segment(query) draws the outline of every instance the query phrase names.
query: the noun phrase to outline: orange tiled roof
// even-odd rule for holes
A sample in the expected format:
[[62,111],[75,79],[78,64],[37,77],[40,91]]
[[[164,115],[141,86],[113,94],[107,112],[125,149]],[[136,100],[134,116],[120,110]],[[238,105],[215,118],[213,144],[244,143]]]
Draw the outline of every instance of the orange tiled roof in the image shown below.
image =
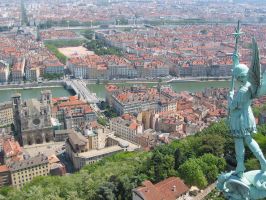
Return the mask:
[[1,172],[5,172],[9,171],[9,169],[6,165],[0,165],[0,174]]

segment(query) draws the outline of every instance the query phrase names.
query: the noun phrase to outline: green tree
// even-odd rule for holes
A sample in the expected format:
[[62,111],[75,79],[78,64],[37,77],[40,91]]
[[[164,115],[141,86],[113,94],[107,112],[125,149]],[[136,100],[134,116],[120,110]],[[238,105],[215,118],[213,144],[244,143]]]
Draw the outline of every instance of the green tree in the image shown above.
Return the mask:
[[98,86],[100,83],[100,81],[98,77],[96,83]]
[[194,139],[190,138],[187,138],[187,140],[180,141],[180,142],[177,146],[174,154],[175,162],[175,169],[177,170],[182,163],[183,163],[190,158],[192,158],[196,156],[195,152],[193,148],[192,141]]
[[199,155],[202,155],[206,153],[210,153],[216,156],[223,156],[224,154],[225,142],[226,142],[225,138],[219,135],[215,134],[206,134],[208,135],[204,135],[201,137],[201,141],[200,146],[198,150]]
[[97,191],[96,192],[97,199],[102,200],[115,200],[116,198],[114,192],[115,188],[116,189],[114,184],[110,182],[107,182],[105,183],[99,187]]
[[260,169],[260,165],[258,160],[255,158],[249,158],[251,159],[247,159],[245,163],[245,164],[247,171],[253,170],[257,170]]
[[204,29],[200,31],[200,33],[205,35],[209,32],[205,29]]
[[203,172],[196,159],[189,159],[183,164],[179,167],[178,171],[180,176],[185,182],[187,184],[191,186],[197,186],[200,188],[205,188],[208,184],[207,180]]
[[101,117],[100,116],[97,120],[98,123],[104,126],[106,126],[108,122],[107,121],[105,118]]
[[82,33],[83,36],[88,39],[91,40],[93,39],[94,32],[91,30],[85,30],[84,33]]
[[176,175],[176,171],[174,169],[174,160],[173,156],[169,155],[165,155],[161,153],[157,148],[153,153],[151,158],[147,160],[147,168],[149,176],[150,179],[156,183],[170,176],[174,176]]
[[209,184],[214,183],[217,178],[220,172],[224,171],[225,170],[226,164],[225,160],[222,158],[217,157],[212,154],[206,154],[199,158],[198,159],[198,163],[202,170],[205,176],[208,181]]
[[64,64],[66,64],[67,58],[66,56],[59,52],[59,51],[56,46],[55,46],[51,44],[46,44],[46,46],[53,54],[54,52],[54,54],[60,61],[61,62]]

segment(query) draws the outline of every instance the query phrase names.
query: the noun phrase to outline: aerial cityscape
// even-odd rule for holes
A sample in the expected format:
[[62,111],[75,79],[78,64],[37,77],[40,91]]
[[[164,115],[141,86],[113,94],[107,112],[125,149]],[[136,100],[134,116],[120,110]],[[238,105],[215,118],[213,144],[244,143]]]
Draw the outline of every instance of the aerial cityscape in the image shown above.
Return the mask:
[[[15,200],[166,200],[250,200],[266,198],[266,166],[264,156],[266,152],[266,32],[266,1],[247,0],[55,0],[0,0],[0,199]],[[254,184],[255,170],[259,170],[261,178]],[[244,150],[244,143],[249,147]]]

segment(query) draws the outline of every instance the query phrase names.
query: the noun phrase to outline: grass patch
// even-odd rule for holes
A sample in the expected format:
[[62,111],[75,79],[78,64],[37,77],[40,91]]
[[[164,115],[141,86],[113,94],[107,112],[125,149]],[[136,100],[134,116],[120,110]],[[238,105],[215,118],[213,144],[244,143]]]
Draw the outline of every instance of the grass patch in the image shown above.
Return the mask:
[[106,45],[103,41],[99,40],[92,40],[88,42],[83,46],[86,47],[88,50],[96,52],[95,53],[95,54],[100,55],[113,55],[122,56],[122,54],[121,50],[115,47],[113,47]]
[[85,40],[79,39],[75,39],[77,40],[53,40],[45,41],[45,45],[47,46],[48,45],[52,45],[58,48],[68,47],[81,46],[85,43]]
[[52,44],[47,44],[47,43],[45,44],[48,49],[53,53],[54,53],[54,54],[59,60],[61,62],[64,64],[66,64],[67,58],[67,57],[60,52],[59,51],[56,46]]

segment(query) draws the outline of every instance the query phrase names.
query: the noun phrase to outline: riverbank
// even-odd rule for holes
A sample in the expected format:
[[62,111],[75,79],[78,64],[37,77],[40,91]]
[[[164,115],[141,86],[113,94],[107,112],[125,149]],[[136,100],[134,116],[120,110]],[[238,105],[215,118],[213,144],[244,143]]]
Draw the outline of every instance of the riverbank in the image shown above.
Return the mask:
[[170,80],[165,82],[171,83],[178,82],[199,82],[214,81],[227,81],[231,79],[231,76],[226,76],[222,77],[194,77],[178,78],[173,78]]
[[96,80],[98,79],[83,80],[88,84],[119,84],[123,83],[130,84],[151,84],[158,83],[158,82],[160,79],[162,83],[166,83],[185,82],[199,82],[218,81],[227,81],[231,79],[230,75],[225,77],[195,77],[177,78],[159,79],[160,78],[152,79],[127,79],[109,80]]
[[16,84],[12,84],[0,85],[0,90],[17,90],[26,89],[24,90],[31,89],[46,88],[63,87],[64,85],[64,81],[48,81],[50,82],[36,83],[28,83]]
[[[3,90],[20,90],[22,89],[27,90],[31,89],[48,88],[63,87],[64,85],[64,80],[59,80],[57,81],[53,81],[38,83],[37,82],[31,83],[12,84],[0,85],[0,91]],[[227,81],[231,78],[229,77],[190,77],[186,78],[177,78],[160,80],[162,84],[186,83],[192,83],[194,82],[199,83],[212,82]],[[154,79],[150,80],[144,79],[133,79],[105,80],[100,80],[99,82],[96,80],[91,80],[86,79],[88,80],[84,80],[88,86],[91,85],[95,85],[116,84],[157,84],[159,80],[159,79]]]

